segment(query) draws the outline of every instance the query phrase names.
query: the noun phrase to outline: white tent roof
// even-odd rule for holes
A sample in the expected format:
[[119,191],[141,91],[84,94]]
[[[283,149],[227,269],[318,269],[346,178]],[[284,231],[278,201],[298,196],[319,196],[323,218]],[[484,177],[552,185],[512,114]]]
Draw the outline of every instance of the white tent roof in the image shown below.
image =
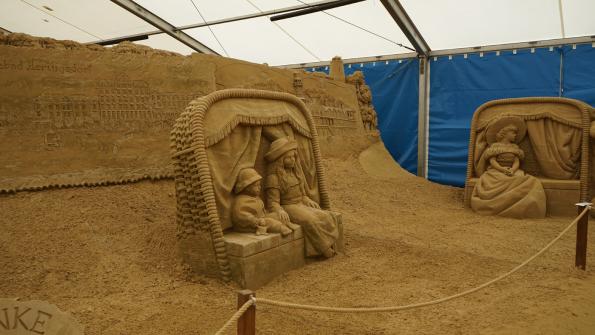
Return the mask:
[[[257,18],[212,26],[190,29],[185,32],[217,52],[234,58],[273,65],[327,61],[337,54],[345,58],[364,57],[412,52],[395,44],[411,45],[379,0],[368,0],[362,2],[314,14],[273,22],[267,17]],[[400,0],[403,6],[432,50],[457,48],[595,35],[595,21],[591,18],[595,10],[595,0]],[[108,0],[2,0],[0,4],[0,27],[10,31],[61,39],[69,39],[84,43],[150,31],[157,29]],[[175,26],[180,26],[242,15],[314,2],[293,0],[137,0],[136,2]],[[189,55],[193,50],[165,34],[150,36],[148,40],[134,42]]]

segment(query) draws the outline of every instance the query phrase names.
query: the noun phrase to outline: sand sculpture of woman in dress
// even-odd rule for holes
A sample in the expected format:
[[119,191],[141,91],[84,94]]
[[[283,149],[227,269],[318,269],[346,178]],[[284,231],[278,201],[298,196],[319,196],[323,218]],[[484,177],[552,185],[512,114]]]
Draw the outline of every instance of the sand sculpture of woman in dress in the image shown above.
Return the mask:
[[524,151],[516,144],[522,140],[526,133],[526,126],[522,119],[514,116],[505,116],[491,122],[486,131],[486,139],[489,145],[487,149],[482,153],[477,167],[477,171],[480,177],[473,191],[470,204],[473,210],[483,215],[496,215],[517,218],[544,218],[546,211],[546,196],[540,181],[536,178],[526,174],[519,168],[521,160],[524,159]]
[[334,247],[339,235],[337,220],[332,212],[320,209],[319,205],[307,195],[303,173],[300,169],[296,142],[284,137],[272,142],[269,151],[264,155],[268,163],[265,185],[267,208],[269,212],[277,213],[282,222],[291,222],[302,226],[305,238],[305,252],[307,257],[322,255],[328,258],[335,254]]

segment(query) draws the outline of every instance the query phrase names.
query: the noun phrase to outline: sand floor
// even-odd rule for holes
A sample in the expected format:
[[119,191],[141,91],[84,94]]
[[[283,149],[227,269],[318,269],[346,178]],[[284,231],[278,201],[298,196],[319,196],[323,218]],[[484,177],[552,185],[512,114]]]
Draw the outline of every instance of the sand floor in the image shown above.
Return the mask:
[[[86,328],[86,334],[212,334],[234,313],[237,285],[187,274],[177,260],[175,250],[175,199],[173,181],[159,181],[108,187],[82,188],[24,193],[0,197],[0,297],[46,300],[73,314]],[[463,207],[463,190],[434,184],[395,167],[386,170],[386,159],[377,152],[367,152],[360,163],[355,155],[342,159],[325,159],[333,210],[343,212],[348,253],[326,261],[315,261],[300,269],[289,272],[257,291],[257,296],[300,303],[351,307],[400,305],[435,299],[468,289],[508,271],[540,249],[563,229],[573,218],[549,218],[542,220],[517,220],[479,216]],[[288,310],[266,306],[257,307],[257,333],[262,334],[595,334],[595,246],[590,238],[587,271],[575,270],[574,265],[575,230],[571,230],[559,243],[524,269],[501,282],[467,297],[439,305],[396,313],[368,314],[341,314]]]

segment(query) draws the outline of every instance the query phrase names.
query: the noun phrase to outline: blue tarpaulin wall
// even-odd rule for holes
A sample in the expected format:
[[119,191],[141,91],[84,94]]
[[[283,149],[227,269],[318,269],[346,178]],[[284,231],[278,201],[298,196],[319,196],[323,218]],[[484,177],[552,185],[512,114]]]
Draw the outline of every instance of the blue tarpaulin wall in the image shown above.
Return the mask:
[[570,46],[564,46],[563,69],[563,96],[583,101],[595,107],[595,48],[590,44],[578,45],[574,49]]
[[[403,168],[414,174],[417,173],[417,157],[418,150],[417,146],[418,126],[418,103],[419,61],[413,59],[372,62],[359,64],[345,64],[345,74],[349,75],[359,70],[364,73],[365,79],[372,92],[372,100],[378,116],[378,127],[380,131],[382,140],[393,157]],[[328,67],[319,67],[311,70],[328,72]]]
[[475,110],[484,103],[495,99],[538,96],[560,96],[578,99],[595,105],[595,49],[589,44],[585,45],[545,48],[531,49],[485,53],[482,58],[479,54],[460,55],[440,57],[430,62],[430,96],[428,162],[428,179],[439,183],[457,186],[464,186],[471,119]]
[[[561,96],[581,100],[595,106],[595,48],[590,44],[583,45],[504,51],[438,57],[429,59],[430,71],[428,166],[428,178],[435,182],[462,187],[465,181],[470,126],[473,113],[481,104],[495,99],[538,96]],[[381,136],[388,150],[399,164],[411,173],[417,173],[418,105],[418,59],[345,65],[346,75],[361,69],[372,92],[374,106],[378,114]],[[320,67],[311,70],[328,72],[328,67]]]
[[460,55],[440,57],[430,62],[430,96],[428,158],[428,179],[439,183],[458,186],[464,186],[466,171],[470,125],[474,111],[482,104],[491,100],[505,98],[539,96],[558,96],[560,88],[560,49],[537,49],[532,54],[530,50],[508,51],[502,51],[498,56],[495,52],[485,53],[482,58],[479,54]]

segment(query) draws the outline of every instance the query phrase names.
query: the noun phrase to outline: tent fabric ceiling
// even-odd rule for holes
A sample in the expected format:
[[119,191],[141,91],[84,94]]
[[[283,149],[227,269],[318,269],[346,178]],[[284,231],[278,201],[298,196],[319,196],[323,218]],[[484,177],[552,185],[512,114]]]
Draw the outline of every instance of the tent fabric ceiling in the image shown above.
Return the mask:
[[[273,22],[265,17],[211,26],[212,33],[206,26],[184,31],[218,53],[226,54],[214,37],[213,32],[230,57],[260,63],[276,65],[326,61],[337,55],[347,58],[364,57],[411,52],[395,43],[411,46],[379,0],[369,0],[327,11],[330,15],[319,13]],[[562,0],[562,7],[565,36],[561,33],[559,0],[482,0],[400,0],[403,6],[433,50],[570,37],[595,35],[595,21],[589,17],[595,12],[595,0]],[[10,31],[60,39],[69,39],[84,43],[155,30],[156,28],[107,0],[2,0],[0,4],[0,27]],[[196,8],[206,21],[210,21],[313,2],[294,0],[168,0],[136,0],[136,2],[176,26],[199,23],[203,21]],[[167,35],[161,34],[136,43],[189,55],[193,50]],[[380,38],[351,25],[346,21],[385,37]]]

